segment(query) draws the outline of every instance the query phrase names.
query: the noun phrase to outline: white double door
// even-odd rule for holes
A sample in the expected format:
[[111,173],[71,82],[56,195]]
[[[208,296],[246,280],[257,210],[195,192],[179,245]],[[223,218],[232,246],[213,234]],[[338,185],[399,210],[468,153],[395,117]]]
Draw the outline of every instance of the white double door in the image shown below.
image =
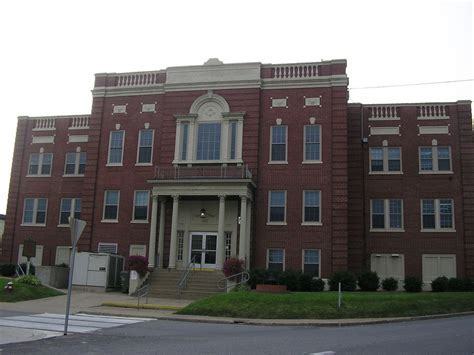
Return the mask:
[[217,247],[217,232],[192,232],[190,235],[190,262],[194,257],[194,262],[196,265],[196,267],[207,268],[215,268],[216,261]]

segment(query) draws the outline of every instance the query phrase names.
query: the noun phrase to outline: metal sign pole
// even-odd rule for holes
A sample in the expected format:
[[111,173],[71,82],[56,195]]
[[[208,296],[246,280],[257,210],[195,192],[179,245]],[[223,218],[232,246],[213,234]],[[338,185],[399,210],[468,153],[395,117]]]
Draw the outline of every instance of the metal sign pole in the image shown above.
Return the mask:
[[81,220],[75,219],[70,217],[69,222],[71,233],[71,241],[72,247],[70,259],[70,265],[68,285],[67,303],[66,308],[65,320],[64,331],[64,335],[67,335],[70,307],[72,288],[73,277],[75,256],[76,251],[77,243],[86,225],[86,222]]

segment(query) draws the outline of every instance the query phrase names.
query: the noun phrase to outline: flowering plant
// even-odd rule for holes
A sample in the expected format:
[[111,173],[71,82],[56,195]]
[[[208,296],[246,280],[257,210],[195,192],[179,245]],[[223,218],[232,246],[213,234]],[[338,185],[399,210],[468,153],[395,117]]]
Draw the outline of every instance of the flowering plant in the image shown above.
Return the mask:
[[129,270],[133,270],[137,272],[141,277],[145,276],[148,270],[148,260],[147,258],[143,256],[134,255],[128,257],[127,264]]
[[231,257],[224,262],[223,271],[224,275],[227,277],[234,276],[232,275],[238,274],[244,271],[244,261],[235,257]]

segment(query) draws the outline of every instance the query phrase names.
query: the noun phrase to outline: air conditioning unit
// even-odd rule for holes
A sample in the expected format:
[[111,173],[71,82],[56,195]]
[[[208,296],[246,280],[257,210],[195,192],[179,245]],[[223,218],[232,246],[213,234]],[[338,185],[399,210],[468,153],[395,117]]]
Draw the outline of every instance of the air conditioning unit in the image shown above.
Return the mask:
[[86,287],[101,288],[105,291],[112,289],[119,288],[121,284],[120,281],[120,272],[123,271],[124,265],[124,259],[122,256],[103,253],[78,252],[75,256],[75,260],[73,280],[73,285]]

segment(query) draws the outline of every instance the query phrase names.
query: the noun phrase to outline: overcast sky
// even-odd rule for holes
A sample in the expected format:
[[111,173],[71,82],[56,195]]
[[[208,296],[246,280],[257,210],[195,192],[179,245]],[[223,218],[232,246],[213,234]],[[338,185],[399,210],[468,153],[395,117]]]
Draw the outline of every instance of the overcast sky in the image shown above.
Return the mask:
[[0,2],[0,98],[2,121],[0,140],[3,149],[0,155],[0,213],[5,213],[6,208],[17,116],[25,115],[34,116],[90,113],[92,100],[90,91],[93,87],[94,73],[157,70],[171,66],[203,64],[209,57],[217,57],[225,63],[242,62],[281,63],[306,62],[347,58],[351,102],[376,103],[474,100],[473,82],[376,89],[356,89],[361,87],[473,79],[473,10],[471,1],[304,1],[259,1],[255,0],[223,1],[142,1],[98,0],[90,1],[16,0]]

